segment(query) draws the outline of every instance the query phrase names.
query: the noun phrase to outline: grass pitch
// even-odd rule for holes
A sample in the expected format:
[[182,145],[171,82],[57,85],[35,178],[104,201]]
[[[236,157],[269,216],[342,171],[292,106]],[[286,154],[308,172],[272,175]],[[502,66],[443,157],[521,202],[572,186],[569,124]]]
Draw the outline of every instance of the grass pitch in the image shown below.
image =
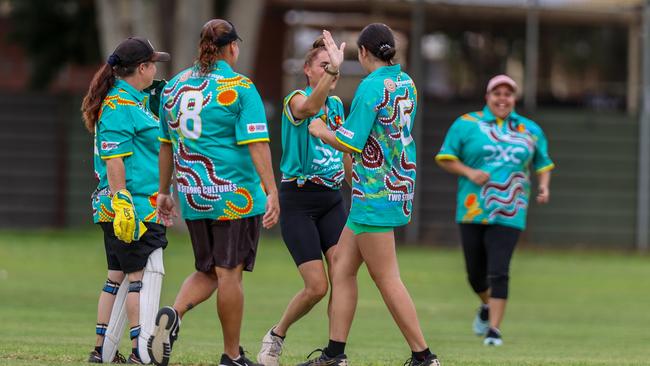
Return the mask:
[[[402,276],[414,299],[427,341],[444,365],[650,365],[650,258],[617,253],[518,251],[513,259],[511,277],[511,299],[503,327],[505,346],[488,349],[471,331],[471,322],[478,303],[465,280],[460,250],[410,247],[398,249]],[[97,298],[106,276],[101,232],[97,227],[86,230],[55,232],[0,232],[0,365],[83,365],[93,345]],[[242,344],[255,358],[262,336],[279,318],[288,301],[301,286],[302,282],[284,244],[266,235],[261,242],[255,272],[244,276],[246,299]],[[361,268],[359,305],[348,343],[347,353],[352,365],[401,365],[410,356],[408,348],[366,272]],[[217,365],[222,349],[222,340],[213,297],[190,312],[184,319],[180,337],[174,348],[171,364],[194,365]],[[311,350],[327,345],[326,305],[324,301],[289,331],[282,360],[286,366],[301,362]],[[172,234],[165,255],[166,274],[160,304],[170,304],[185,277],[193,270],[193,259],[188,237],[183,234]],[[120,350],[127,355],[130,346],[126,334]]]

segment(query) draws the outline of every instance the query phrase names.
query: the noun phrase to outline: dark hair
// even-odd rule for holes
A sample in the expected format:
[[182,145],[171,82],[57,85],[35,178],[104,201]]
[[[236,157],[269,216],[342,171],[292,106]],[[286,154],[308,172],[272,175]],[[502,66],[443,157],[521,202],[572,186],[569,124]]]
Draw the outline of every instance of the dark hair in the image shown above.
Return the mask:
[[103,101],[106,96],[115,83],[115,76],[126,77],[133,74],[139,64],[127,65],[120,65],[112,66],[107,62],[95,73],[85,96],[82,102],[81,111],[85,127],[89,132],[94,133],[95,127]]
[[232,23],[221,19],[212,19],[206,23],[203,27],[200,35],[199,52],[198,58],[196,62],[199,68],[199,73],[204,75],[209,73],[214,63],[220,59],[224,48],[232,42],[239,39]]
[[[310,66],[313,61],[316,57],[320,51],[326,50],[325,48],[324,37],[321,35],[313,42],[312,47],[306,54],[305,57],[304,66]],[[309,85],[309,78],[306,74],[305,76],[307,80],[307,85]]]
[[363,47],[380,60],[392,64],[392,60],[396,53],[394,36],[390,27],[382,23],[373,23],[366,26],[361,32],[358,38],[357,43],[359,48]]

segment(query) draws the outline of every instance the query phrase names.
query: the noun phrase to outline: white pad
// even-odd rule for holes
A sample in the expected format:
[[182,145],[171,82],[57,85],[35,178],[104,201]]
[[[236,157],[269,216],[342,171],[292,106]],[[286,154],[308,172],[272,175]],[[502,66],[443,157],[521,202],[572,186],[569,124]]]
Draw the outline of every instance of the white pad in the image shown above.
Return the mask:
[[[149,257],[144,271],[140,293],[140,303],[139,320],[141,328],[140,335],[138,339],[138,350],[142,361],[146,364],[150,363],[150,359],[147,351],[147,342],[149,337],[153,332],[155,324],[155,320],[159,307],[159,303],[162,284],[162,279],[165,274],[163,260],[163,249],[159,248],[152,252]],[[126,297],[128,292],[129,282],[127,278],[125,278],[117,294],[104,340],[102,358],[104,363],[110,363],[113,359],[116,353],[127,322],[126,301]]]
[[139,316],[141,328],[140,335],[138,341],[138,350],[142,361],[146,364],[150,363],[151,361],[147,351],[147,343],[149,338],[153,332],[155,325],[155,320],[159,307],[161,290],[163,277],[165,273],[163,261],[163,249],[159,248],[152,252],[149,257],[145,269],[142,282],[143,286],[140,292],[140,309]]
[[121,337],[124,332],[127,320],[126,299],[128,292],[129,282],[128,278],[125,277],[115,297],[114,304],[111,311],[111,315],[104,338],[102,353],[102,359],[103,363],[111,363],[118,349]]

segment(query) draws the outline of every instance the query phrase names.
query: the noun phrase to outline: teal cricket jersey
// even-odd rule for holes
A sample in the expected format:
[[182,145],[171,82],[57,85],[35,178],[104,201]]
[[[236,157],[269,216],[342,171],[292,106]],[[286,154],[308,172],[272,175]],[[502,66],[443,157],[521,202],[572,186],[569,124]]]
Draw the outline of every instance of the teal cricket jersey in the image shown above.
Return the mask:
[[317,118],[323,119],[330,130],[335,131],[344,123],[344,108],[340,99],[336,96],[328,96],[325,103],[327,107],[327,113],[322,109],[315,115],[302,120],[296,120],[293,116],[290,106],[290,100],[297,94],[301,94],[307,97],[312,93],[312,88],[308,87],[304,90],[295,90],[285,97],[283,104],[282,127],[282,143],[283,153],[281,163],[282,181],[290,181],[297,180],[297,184],[301,186],[308,181],[334,189],[339,189],[344,178],[343,153],[322,142],[319,138],[312,137],[308,128],[311,121]]
[[497,224],[524,230],[526,223],[526,217],[530,193],[530,164],[537,173],[552,169],[554,165],[548,154],[547,141],[542,129],[534,122],[518,114],[514,111],[504,120],[497,120],[486,105],[482,111],[469,113],[458,118],[450,127],[436,160],[459,160],[469,167],[490,173],[490,180],[482,186],[478,186],[462,175],[458,178],[456,221],[462,223]]
[[417,91],[411,78],[401,70],[400,64],[378,68],[362,80],[355,94],[347,120],[336,132],[336,137],[339,142],[353,150],[352,200],[349,220],[355,223],[376,226],[399,226],[407,224],[410,220],[416,175],[416,146],[411,134],[417,107]]
[[94,154],[94,165],[96,178],[100,181],[92,196],[93,216],[94,222],[112,222],[115,216],[111,206],[111,194],[107,178],[106,159],[122,157],[125,168],[126,188],[132,195],[138,218],[146,222],[159,222],[156,213],[156,202],[158,186],[158,157],[160,144],[158,140],[159,120],[148,108],[148,94],[137,90],[125,81],[118,79],[103,101],[95,129]]
[[226,62],[219,60],[208,75],[200,75],[196,66],[184,70],[169,81],[162,94],[160,112],[161,119],[160,140],[173,145],[176,176],[182,214],[185,219],[202,219],[233,220],[261,214],[265,212],[266,196],[246,144],[256,142],[268,142],[269,138],[265,112],[261,97],[250,79],[233,71]]

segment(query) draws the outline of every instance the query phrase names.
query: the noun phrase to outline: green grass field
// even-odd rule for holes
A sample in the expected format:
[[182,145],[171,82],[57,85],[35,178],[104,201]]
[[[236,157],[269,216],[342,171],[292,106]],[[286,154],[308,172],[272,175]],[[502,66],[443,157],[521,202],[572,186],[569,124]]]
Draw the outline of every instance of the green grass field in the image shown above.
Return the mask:
[[[469,328],[477,303],[465,281],[461,254],[458,250],[429,248],[400,248],[399,255],[403,278],[415,301],[427,341],[445,365],[650,365],[650,258],[617,253],[518,251],[512,264],[511,301],[503,327],[505,346],[487,349]],[[93,344],[97,297],[105,277],[105,261],[99,229],[89,229],[84,231],[48,232],[0,232],[0,365],[58,365],[83,364]],[[285,248],[280,241],[265,237],[261,243],[255,272],[245,275],[246,306],[241,344],[255,356],[262,336],[279,317],[289,299],[303,284]],[[359,303],[347,350],[352,365],[401,365],[409,356],[409,350],[366,272],[361,270]],[[175,345],[172,363],[187,365],[217,365],[222,349],[221,334],[212,297],[185,317],[179,341]],[[326,304],[321,304],[291,329],[285,345],[283,364],[291,365],[303,360],[310,351],[327,343]],[[184,277],[193,270],[193,258],[187,235],[173,234],[165,254],[167,272],[160,304],[170,304]],[[122,349],[126,354],[129,346],[125,339]]]

